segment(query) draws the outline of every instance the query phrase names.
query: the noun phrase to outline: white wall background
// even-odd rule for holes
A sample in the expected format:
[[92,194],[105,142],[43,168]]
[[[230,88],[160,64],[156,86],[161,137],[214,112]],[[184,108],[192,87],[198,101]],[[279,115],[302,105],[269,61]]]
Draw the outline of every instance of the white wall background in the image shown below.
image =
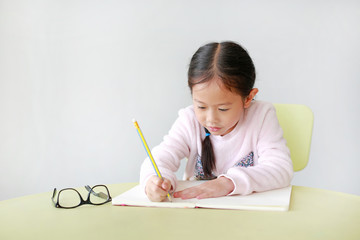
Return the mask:
[[51,191],[53,187],[75,187],[87,184],[133,182],[138,180],[140,164],[146,156],[131,121],[132,117],[137,117],[150,146],[157,145],[176,119],[178,109],[191,103],[186,81],[186,74],[190,57],[199,46],[212,41],[232,40],[240,43],[247,48],[257,67],[258,78],[256,86],[261,90],[257,98],[279,103],[302,103],[312,108],[315,115],[315,120],[310,161],[306,169],[295,174],[293,184],[316,187],[360,195],[360,105],[360,2],[347,0],[330,1],[326,0],[310,1],[252,1],[224,0],[176,1],[58,0],[0,0],[0,200],[41,192]]

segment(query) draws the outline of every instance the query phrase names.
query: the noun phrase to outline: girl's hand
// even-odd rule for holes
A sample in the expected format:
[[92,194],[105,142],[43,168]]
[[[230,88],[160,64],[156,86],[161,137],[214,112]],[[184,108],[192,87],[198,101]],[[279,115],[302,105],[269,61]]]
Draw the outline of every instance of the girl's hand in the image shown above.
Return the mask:
[[234,190],[234,186],[233,182],[229,179],[225,177],[221,177],[214,180],[209,181],[197,186],[185,189],[181,191],[177,192],[175,192],[173,196],[176,198],[188,199],[193,198],[201,199],[206,198],[211,198],[225,196],[227,195]]
[[150,177],[146,184],[145,190],[146,194],[149,199],[150,200],[154,202],[159,202],[163,201],[166,197],[172,186],[170,180],[166,179],[167,178],[162,179],[156,176],[151,176],[153,177]]

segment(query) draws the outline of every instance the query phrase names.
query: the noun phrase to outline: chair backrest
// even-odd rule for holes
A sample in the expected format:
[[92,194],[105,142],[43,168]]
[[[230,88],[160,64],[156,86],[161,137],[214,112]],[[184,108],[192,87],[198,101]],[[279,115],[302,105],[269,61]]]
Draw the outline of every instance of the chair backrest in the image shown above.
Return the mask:
[[287,142],[287,146],[289,147],[294,171],[299,171],[305,168],[308,162],[309,158],[311,142],[313,125],[314,117],[312,112],[310,108],[304,105],[294,104],[274,104],[279,122],[282,128],[284,133],[284,137]]

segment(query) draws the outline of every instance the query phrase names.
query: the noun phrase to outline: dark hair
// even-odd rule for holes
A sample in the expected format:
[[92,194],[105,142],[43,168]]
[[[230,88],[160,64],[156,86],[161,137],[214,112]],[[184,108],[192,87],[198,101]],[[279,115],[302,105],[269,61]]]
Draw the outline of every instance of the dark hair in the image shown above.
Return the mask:
[[[254,85],[256,76],[255,69],[253,62],[246,50],[236,43],[227,41],[219,43],[214,42],[205,45],[199,48],[192,57],[189,67],[188,74],[188,85],[191,91],[194,85],[207,82],[211,80],[215,77],[219,77],[225,87],[231,91],[234,91],[244,98],[248,96]],[[206,136],[202,144],[202,152],[201,160],[205,176],[208,178],[212,176],[212,171],[215,166],[215,159],[209,135]]]

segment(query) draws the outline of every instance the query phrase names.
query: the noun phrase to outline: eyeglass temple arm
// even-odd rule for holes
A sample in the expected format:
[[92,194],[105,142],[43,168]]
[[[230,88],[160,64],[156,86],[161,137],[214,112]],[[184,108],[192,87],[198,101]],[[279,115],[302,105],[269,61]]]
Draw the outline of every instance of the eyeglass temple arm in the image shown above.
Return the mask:
[[96,196],[104,199],[108,199],[109,197],[108,195],[102,192],[97,193],[94,191],[92,189],[89,185],[86,185],[85,187],[87,191]]
[[54,188],[52,198],[51,198],[53,203],[55,207],[58,207],[57,203],[54,198],[55,198],[56,192],[57,194],[57,190],[58,189]]

